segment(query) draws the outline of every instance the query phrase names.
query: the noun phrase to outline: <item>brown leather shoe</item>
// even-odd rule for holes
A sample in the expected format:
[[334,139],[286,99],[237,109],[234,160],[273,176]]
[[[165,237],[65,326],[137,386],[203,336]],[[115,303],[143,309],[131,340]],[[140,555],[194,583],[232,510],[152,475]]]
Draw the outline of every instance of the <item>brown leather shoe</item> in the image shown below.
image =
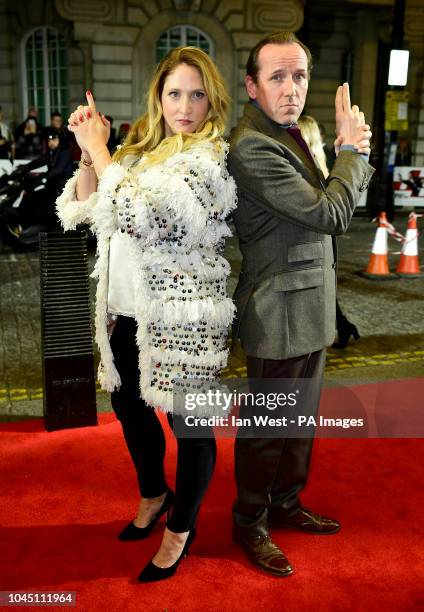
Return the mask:
[[295,528],[308,533],[324,535],[334,534],[340,530],[340,523],[334,519],[320,515],[306,508],[301,507],[292,515],[288,517],[286,512],[279,508],[270,508],[268,515],[268,523],[270,528],[281,528],[288,527]]
[[241,527],[233,523],[233,540],[242,547],[251,561],[260,568],[267,572],[280,577],[287,576],[293,573],[293,569],[288,560],[278,546],[272,542],[267,528],[262,526],[256,526],[252,528]]

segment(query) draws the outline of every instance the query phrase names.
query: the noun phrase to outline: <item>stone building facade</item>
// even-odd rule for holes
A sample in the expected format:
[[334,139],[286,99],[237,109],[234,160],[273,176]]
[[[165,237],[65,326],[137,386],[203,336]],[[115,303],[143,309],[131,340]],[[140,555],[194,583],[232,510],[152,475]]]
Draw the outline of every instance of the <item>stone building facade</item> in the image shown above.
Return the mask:
[[[55,48],[56,62],[64,61],[66,67],[56,66],[52,80],[56,79],[57,91],[50,100],[42,100],[47,113],[60,98],[62,107],[73,108],[84,101],[84,92],[88,88],[94,92],[99,109],[115,118],[115,125],[131,121],[143,111],[147,85],[158,56],[158,40],[181,36],[184,41],[187,32],[195,33],[205,41],[224,76],[233,100],[233,108],[230,124],[234,124],[246,100],[244,85],[244,67],[250,48],[266,33],[277,30],[293,30],[311,49],[315,58],[306,111],[324,124],[330,142],[334,129],[334,95],[337,85],[346,78],[351,84],[353,101],[359,104],[371,124],[375,115],[379,40],[389,42],[393,0],[32,0],[26,1],[0,0],[0,100],[5,118],[12,126],[23,119],[30,104],[28,73],[28,62],[42,62],[34,33],[49,28],[50,36],[56,36]],[[424,7],[421,0],[407,0],[405,23],[405,40],[412,51],[408,85],[411,95],[409,137],[413,144],[414,162],[424,166]]]

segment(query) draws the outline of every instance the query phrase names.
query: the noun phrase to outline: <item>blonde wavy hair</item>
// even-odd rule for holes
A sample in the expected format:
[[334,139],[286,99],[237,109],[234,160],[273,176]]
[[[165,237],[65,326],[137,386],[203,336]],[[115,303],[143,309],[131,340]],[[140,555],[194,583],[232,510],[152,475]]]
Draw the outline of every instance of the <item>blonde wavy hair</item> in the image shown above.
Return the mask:
[[[189,46],[172,49],[159,63],[152,78],[148,92],[147,103],[147,112],[136,120],[132,126],[121,148],[114,153],[113,160],[118,162],[128,155],[142,156],[148,154],[144,167],[159,163],[176,153],[186,150],[196,142],[201,141],[213,141],[224,134],[226,119],[230,103],[230,98],[227,92],[223,79],[216,66],[209,56],[199,48]],[[209,102],[209,110],[205,119],[195,133],[177,133],[165,138],[165,128],[161,100],[165,79],[181,64],[186,64],[197,69],[200,73]]]
[[315,156],[326,179],[329,174],[329,171],[327,165],[326,156],[323,147],[323,143],[318,123],[312,116],[306,115],[302,115],[298,120],[298,124],[303,138],[311,151]]

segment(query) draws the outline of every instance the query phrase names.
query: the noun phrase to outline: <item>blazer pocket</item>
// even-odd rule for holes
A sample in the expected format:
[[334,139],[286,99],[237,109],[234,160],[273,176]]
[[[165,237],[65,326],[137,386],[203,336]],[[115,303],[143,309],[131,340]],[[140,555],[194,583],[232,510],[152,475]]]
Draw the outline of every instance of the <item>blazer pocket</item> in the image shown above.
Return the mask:
[[285,272],[277,275],[274,278],[274,285],[275,291],[294,291],[311,288],[322,286],[324,281],[324,274],[322,266],[318,266],[289,272]]
[[308,260],[319,259],[323,259],[323,244],[319,241],[292,245],[288,245],[288,254],[287,259],[288,263],[300,262]]

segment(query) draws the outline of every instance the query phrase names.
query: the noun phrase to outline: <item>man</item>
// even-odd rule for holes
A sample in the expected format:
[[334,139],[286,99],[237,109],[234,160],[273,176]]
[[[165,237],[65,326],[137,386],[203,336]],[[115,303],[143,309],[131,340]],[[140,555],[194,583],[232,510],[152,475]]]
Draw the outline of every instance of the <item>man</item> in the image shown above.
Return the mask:
[[63,126],[63,120],[62,116],[58,111],[54,111],[51,115],[50,127],[58,132],[60,132],[64,131]]
[[56,223],[55,202],[57,197],[61,193],[66,182],[73,175],[73,165],[70,150],[62,146],[60,135],[55,129],[47,128],[47,152],[27,164],[19,166],[15,172],[19,175],[27,175],[34,169],[47,166],[47,171],[44,176],[46,180],[45,188],[39,191],[33,191],[26,196],[18,208],[10,207],[3,207],[0,211],[0,220],[9,223],[13,223],[12,233],[19,237],[23,232],[22,226],[45,224],[46,225]]
[[49,134],[52,130],[56,132],[60,135],[61,148],[69,148],[71,143],[70,132],[64,127],[63,123],[63,119],[61,113],[57,111],[55,111],[51,114],[50,129],[48,127],[46,130],[47,139]]
[[[231,137],[228,168],[237,182],[239,203],[234,218],[243,257],[242,270],[234,296],[238,314],[232,338],[240,337],[247,359],[247,371],[249,379],[311,379],[308,407],[309,414],[315,415],[318,407],[325,359],[325,347],[333,342],[335,333],[336,247],[334,236],[346,231],[361,193],[366,189],[374,171],[361,154],[369,155],[370,130],[357,106],[350,107],[348,84],[339,87],[336,97],[336,149],[341,149],[326,184],[295,124],[303,109],[307,93],[311,66],[311,53],[291,32],[273,34],[258,43],[251,52],[247,64],[245,83],[250,100],[239,123]],[[271,540],[268,528],[293,527],[312,534],[330,534],[339,531],[339,523],[302,507],[298,494],[306,484],[313,438],[245,438],[238,436],[235,446],[235,466],[238,497],[234,506],[233,537],[257,566],[277,576],[290,575],[293,570],[285,555]]]
[[47,180],[45,193],[50,193],[55,200],[61,192],[68,179],[73,175],[73,165],[71,155],[69,149],[64,146],[61,132],[54,128],[47,128],[46,132],[47,138],[47,152],[36,159],[25,165],[19,166],[18,172],[26,174],[32,170],[45,166],[47,166],[47,170],[45,177]]

